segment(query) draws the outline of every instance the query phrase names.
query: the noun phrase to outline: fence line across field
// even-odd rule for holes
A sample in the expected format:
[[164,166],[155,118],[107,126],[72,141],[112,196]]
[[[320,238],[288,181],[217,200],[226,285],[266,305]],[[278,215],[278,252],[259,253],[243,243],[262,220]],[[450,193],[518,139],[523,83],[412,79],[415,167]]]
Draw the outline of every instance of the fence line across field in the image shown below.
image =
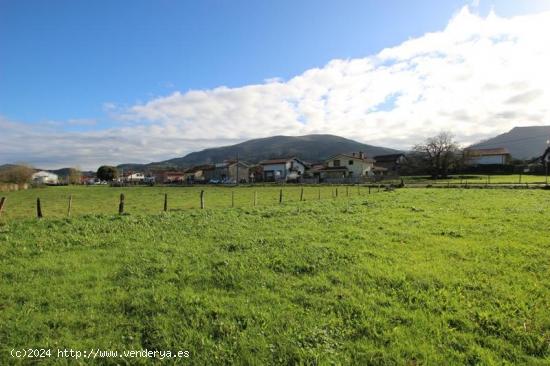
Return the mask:
[[[306,196],[307,189],[305,187],[301,187],[298,200],[286,200],[283,188],[279,189],[279,195],[278,204],[280,205],[286,202],[302,202],[307,201]],[[47,202],[44,202],[40,197],[36,197],[36,217],[41,220],[44,216],[43,209],[45,203],[47,209]],[[122,215],[126,214],[126,197],[124,193],[120,193],[118,203],[118,214]],[[198,207],[201,209],[206,209],[207,191],[203,189],[199,192],[198,199]],[[66,216],[71,218],[72,214],[73,205],[75,198],[71,193],[68,197],[68,201]],[[255,207],[261,204],[260,203],[258,192],[254,190],[250,206]],[[167,192],[162,195],[163,201],[163,211],[165,212],[169,211],[168,203],[169,201],[169,196]],[[7,197],[0,197],[0,216],[5,210]],[[230,203],[229,207],[234,208],[235,206],[235,190],[232,189],[230,195]],[[322,200],[322,195],[321,188],[319,187],[315,198],[310,198],[309,201]],[[338,198],[338,187],[331,189],[333,199]],[[349,187],[346,187],[346,198],[351,197]],[[357,197],[361,196],[361,186],[357,186]],[[368,186],[368,192],[370,195],[371,191],[370,186]]]
[[[474,182],[464,179],[459,181],[435,182],[428,184],[408,181],[406,185],[402,179],[397,187],[423,188],[500,188],[548,188],[549,186],[538,183],[531,183],[527,182],[519,184],[491,183],[489,176],[483,181],[477,178]],[[310,200],[315,200],[314,196],[310,193],[308,199],[306,199],[306,192],[313,192],[314,185],[309,190],[308,187],[301,186],[299,192],[298,198],[288,200],[286,196],[284,187],[279,189],[278,205],[288,202],[299,202]],[[394,184],[379,184],[371,185],[357,185],[357,191],[355,197],[361,197],[363,188],[371,195],[373,187],[379,193],[383,187],[386,190],[393,190]],[[202,209],[206,209],[207,205],[208,190],[201,189],[198,196],[198,208]],[[41,201],[40,197],[36,198],[36,217],[40,219],[44,217],[43,206],[46,202]],[[126,213],[125,207],[126,199],[125,194],[121,193],[119,197],[118,212],[121,216]],[[253,190],[251,199],[250,206],[257,207],[262,203],[257,190]],[[339,187],[330,185],[325,187],[331,191],[329,198],[335,199],[339,198]],[[67,217],[71,217],[74,198],[72,194],[68,196]],[[0,217],[7,211],[6,207],[7,197],[0,197]],[[235,189],[231,189],[230,196],[230,203],[227,207],[236,208],[235,199]],[[169,211],[168,202],[168,193],[163,193],[163,212]],[[345,186],[345,197],[348,198],[352,196],[350,186]],[[321,201],[322,197],[322,191],[321,187],[317,187],[317,192],[316,199]],[[272,201],[274,197],[275,192],[272,192]],[[217,208],[222,208],[218,205],[213,206]]]

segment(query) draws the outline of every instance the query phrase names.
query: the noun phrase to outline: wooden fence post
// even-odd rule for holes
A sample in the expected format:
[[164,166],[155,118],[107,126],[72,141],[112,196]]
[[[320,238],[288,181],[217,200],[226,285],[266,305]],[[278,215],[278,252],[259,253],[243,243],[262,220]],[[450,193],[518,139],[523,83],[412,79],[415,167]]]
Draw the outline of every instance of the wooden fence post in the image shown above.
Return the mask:
[[72,195],[69,195],[68,207],[67,216],[69,217],[71,216],[72,204]]
[[231,207],[234,208],[234,192],[232,189],[231,194]]
[[346,197],[349,197],[349,186],[346,186]]
[[203,209],[205,208],[204,194],[204,190],[201,190],[200,197],[200,208]]
[[302,186],[300,196],[300,201],[303,201],[304,192],[304,188]]
[[378,184],[378,192],[380,192],[380,186],[382,185]]
[[43,217],[42,213],[41,206],[40,198],[37,198],[36,206],[37,212],[37,218],[39,218],[39,219]]
[[165,193],[164,198],[164,212],[168,211],[168,197],[167,193]]
[[368,189],[368,194],[371,194],[371,187],[369,184]]
[[284,190],[280,189],[279,202],[280,205],[283,201],[283,191]]
[[254,191],[253,206],[256,207],[257,203],[257,191]]
[[319,186],[318,191],[318,200],[321,200],[321,189]]
[[124,212],[125,197],[123,193],[120,194],[119,205],[119,213],[121,216]]
[[0,200],[0,216],[1,216],[5,202],[6,202],[6,197],[2,197]]
[[335,196],[337,199],[338,195],[338,187],[336,187],[335,192]]

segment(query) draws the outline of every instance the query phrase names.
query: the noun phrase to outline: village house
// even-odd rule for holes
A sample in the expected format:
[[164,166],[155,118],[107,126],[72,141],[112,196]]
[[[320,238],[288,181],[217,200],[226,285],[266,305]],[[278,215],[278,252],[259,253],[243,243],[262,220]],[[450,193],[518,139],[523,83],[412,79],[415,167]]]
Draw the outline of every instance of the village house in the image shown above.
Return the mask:
[[144,173],[138,172],[134,172],[136,173],[130,173],[126,175],[123,179],[124,182],[131,183],[143,183],[145,179],[145,177]]
[[186,169],[184,172],[184,181],[189,184],[198,183],[202,183],[206,182],[205,173],[207,171],[214,169],[214,166],[210,165],[198,165],[200,166],[196,166]]
[[357,153],[345,154],[338,154],[331,157],[325,161],[325,168],[319,170],[320,176],[321,179],[330,178],[336,179],[341,178],[356,178],[369,176],[374,174],[374,160],[368,158],[361,152]]
[[57,174],[51,172],[45,171],[38,171],[31,176],[31,179],[34,184],[38,184],[55,185],[59,184],[59,178]]
[[184,172],[174,171],[158,171],[160,172],[155,172],[154,176],[155,178],[155,182],[166,184],[180,184],[184,182],[185,180],[184,178],[185,174]]
[[374,157],[375,163],[374,173],[377,174],[378,170],[384,174],[395,175],[400,175],[400,169],[402,165],[405,161],[405,155],[401,153],[397,153],[399,154],[395,154],[379,155]]
[[264,160],[259,163],[263,169],[263,180],[266,182],[278,182],[299,181],[304,174],[306,168],[306,164],[300,160],[294,157],[287,158]]
[[233,160],[229,160],[222,163],[217,163],[211,168],[204,171],[204,177],[207,182],[220,183],[245,183],[249,182],[249,165],[244,162],[240,161]]
[[505,165],[511,160],[511,156],[509,151],[505,148],[479,149],[469,148],[471,149],[465,149],[464,152],[465,164],[470,166],[489,165]]

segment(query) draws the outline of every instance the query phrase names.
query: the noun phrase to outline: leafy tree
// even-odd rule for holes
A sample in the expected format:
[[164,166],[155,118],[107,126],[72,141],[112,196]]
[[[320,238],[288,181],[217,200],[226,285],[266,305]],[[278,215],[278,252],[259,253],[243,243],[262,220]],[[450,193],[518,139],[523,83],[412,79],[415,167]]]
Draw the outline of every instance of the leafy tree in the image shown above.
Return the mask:
[[111,181],[117,178],[118,176],[118,171],[116,167],[112,166],[100,166],[97,171],[97,175],[98,179],[106,181]]
[[419,161],[424,164],[432,176],[431,178],[446,177],[450,169],[460,164],[460,149],[458,143],[454,141],[454,136],[448,132],[441,132],[441,133],[433,137],[428,138],[424,143],[415,145],[413,148],[413,152]]

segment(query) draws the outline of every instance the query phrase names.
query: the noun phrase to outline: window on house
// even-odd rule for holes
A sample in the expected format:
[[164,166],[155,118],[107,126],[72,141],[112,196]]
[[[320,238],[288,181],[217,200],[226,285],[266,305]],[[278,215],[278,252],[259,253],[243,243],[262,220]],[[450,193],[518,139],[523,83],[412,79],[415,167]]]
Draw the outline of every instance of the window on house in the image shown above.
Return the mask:
[[353,165],[353,160],[349,160],[348,165]]
[[333,162],[333,166],[338,167],[340,166],[340,160],[334,160]]

